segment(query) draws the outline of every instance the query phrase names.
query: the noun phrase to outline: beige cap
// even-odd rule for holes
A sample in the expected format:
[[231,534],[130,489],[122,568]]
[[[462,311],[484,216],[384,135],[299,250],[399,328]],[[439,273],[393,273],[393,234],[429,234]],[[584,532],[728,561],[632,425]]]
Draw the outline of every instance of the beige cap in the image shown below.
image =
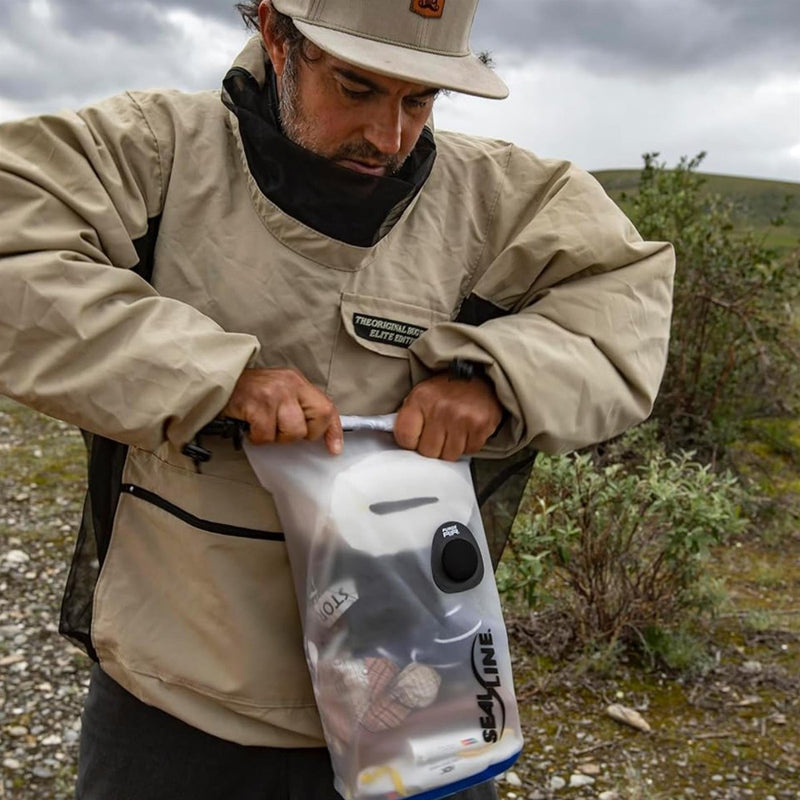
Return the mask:
[[469,36],[478,0],[271,0],[274,7],[291,18],[304,36],[328,53],[350,63],[378,73],[426,85],[491,98],[502,98],[508,95],[506,84],[469,49]]

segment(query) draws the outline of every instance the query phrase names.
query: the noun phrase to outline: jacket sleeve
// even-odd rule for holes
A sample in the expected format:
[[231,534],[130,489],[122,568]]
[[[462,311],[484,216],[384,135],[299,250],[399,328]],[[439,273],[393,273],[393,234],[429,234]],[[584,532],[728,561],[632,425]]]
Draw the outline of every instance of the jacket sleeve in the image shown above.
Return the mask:
[[132,270],[139,260],[134,242],[146,233],[149,221],[160,215],[171,162],[171,143],[156,135],[132,95],[122,95],[83,111],[17,121],[0,127],[0,392],[36,409],[121,442],[153,449],[167,438],[180,446],[223,408],[240,373],[257,352],[258,342],[251,336],[226,332],[204,314],[178,301],[160,295]]
[[528,444],[546,453],[566,452],[610,438],[649,416],[663,373],[668,348],[674,257],[670,244],[645,242],[592,176],[566,163],[543,161],[512,147],[500,185],[486,239],[485,258],[468,301],[490,310],[482,324],[444,323],[428,330],[412,347],[412,370],[418,380],[431,371],[443,370],[455,356],[483,364],[510,418],[483,451],[483,456],[504,456]]

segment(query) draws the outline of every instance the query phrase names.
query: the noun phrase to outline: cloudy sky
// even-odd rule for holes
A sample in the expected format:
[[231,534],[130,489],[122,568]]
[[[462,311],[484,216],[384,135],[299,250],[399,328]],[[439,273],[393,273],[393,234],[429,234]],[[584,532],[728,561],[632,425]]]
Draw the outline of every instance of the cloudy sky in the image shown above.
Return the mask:
[[[640,166],[642,152],[656,151],[671,165],[681,156],[707,151],[703,169],[708,172],[800,181],[800,0],[481,0],[473,31],[473,49],[491,51],[497,68],[511,88],[511,97],[501,102],[453,95],[437,100],[436,126],[510,139],[543,155],[568,158],[590,169]],[[175,87],[190,90],[215,87],[248,34],[228,0],[0,0],[0,120],[81,105],[127,88]]]

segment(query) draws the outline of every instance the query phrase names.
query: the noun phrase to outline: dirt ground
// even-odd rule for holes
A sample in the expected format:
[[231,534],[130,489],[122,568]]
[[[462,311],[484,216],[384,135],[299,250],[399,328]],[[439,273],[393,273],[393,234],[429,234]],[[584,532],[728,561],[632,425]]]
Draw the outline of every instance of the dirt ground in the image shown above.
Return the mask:
[[[658,672],[648,673],[622,665],[603,677],[555,666],[535,656],[523,645],[524,635],[516,628],[518,698],[526,719],[526,748],[517,771],[522,787],[503,786],[505,795],[530,798],[577,797],[676,800],[680,798],[800,798],[800,660],[800,635],[786,627],[744,631],[738,622],[718,634],[729,642],[714,646],[712,664],[704,674],[692,679],[677,679]],[[647,733],[612,720],[605,711],[613,703],[637,711],[651,728]],[[589,775],[595,781],[582,787],[570,786],[576,775]]]
[[[770,545],[744,540],[718,551],[710,568],[724,583],[729,599],[721,617],[711,624],[707,666],[693,678],[680,678],[623,664],[600,670],[591,661],[564,663],[552,660],[547,642],[558,634],[540,618],[508,613],[518,694],[527,743],[521,759],[498,784],[501,798],[535,800],[554,798],[596,798],[600,800],[799,799],[800,788],[800,535]],[[56,634],[58,607],[80,509],[84,468],[81,437],[72,428],[27,411],[0,397],[0,800],[65,800],[70,797],[87,661]],[[637,711],[652,730],[645,732],[611,719],[605,711],[613,703]]]
[[[572,663],[555,663],[550,655],[558,632],[552,622],[529,615],[507,617],[515,648],[517,693],[526,722],[526,749],[515,771],[522,786],[501,785],[504,796],[537,799],[563,797],[671,800],[760,798],[800,798],[800,536],[791,536],[768,547],[756,541],[740,541],[717,551],[709,569],[721,580],[727,597],[721,614],[709,623],[705,662],[695,675],[681,677],[622,664],[593,664],[590,659]],[[614,703],[638,712],[651,729],[647,733],[611,719],[605,710]]]

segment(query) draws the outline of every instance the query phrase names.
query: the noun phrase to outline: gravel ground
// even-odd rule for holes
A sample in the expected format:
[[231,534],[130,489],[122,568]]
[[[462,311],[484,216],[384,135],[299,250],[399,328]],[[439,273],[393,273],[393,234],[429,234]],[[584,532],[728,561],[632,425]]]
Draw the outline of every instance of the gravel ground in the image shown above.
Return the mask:
[[[740,629],[716,650],[716,665],[694,683],[676,682],[663,675],[623,671],[601,680],[558,666],[535,650],[542,633],[519,619],[511,625],[520,708],[524,718],[526,749],[518,764],[498,782],[503,800],[794,800],[800,799],[800,644],[795,615],[800,602],[800,544],[793,550],[773,554],[782,569],[794,565],[789,578],[764,590],[765,607],[775,613],[774,595],[788,608],[780,628],[768,619],[760,631]],[[80,511],[85,466],[81,436],[69,426],[32,413],[0,397],[0,800],[65,800],[72,796],[81,706],[88,681],[89,659],[57,634],[58,611]],[[654,728],[646,733],[608,718],[604,710],[614,702],[639,712]]]
[[0,798],[27,800],[58,800],[71,797],[80,725],[79,718],[88,677],[89,659],[56,633],[61,591],[66,579],[73,536],[79,516],[84,464],[82,439],[76,431],[61,423],[22,411],[5,401],[0,406],[0,763]]

